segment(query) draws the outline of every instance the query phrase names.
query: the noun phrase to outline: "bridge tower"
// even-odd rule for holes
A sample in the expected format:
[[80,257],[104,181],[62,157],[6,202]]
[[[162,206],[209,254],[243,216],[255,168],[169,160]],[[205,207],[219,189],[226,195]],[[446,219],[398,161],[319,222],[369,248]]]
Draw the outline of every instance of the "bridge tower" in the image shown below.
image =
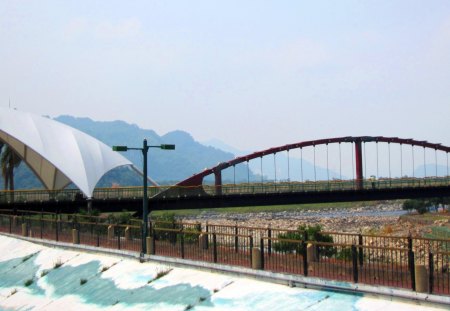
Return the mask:
[[363,169],[362,148],[362,143],[361,139],[357,139],[356,141],[355,139],[355,160],[356,180],[356,186],[357,190],[359,190],[363,189],[363,180],[364,176],[363,175]]

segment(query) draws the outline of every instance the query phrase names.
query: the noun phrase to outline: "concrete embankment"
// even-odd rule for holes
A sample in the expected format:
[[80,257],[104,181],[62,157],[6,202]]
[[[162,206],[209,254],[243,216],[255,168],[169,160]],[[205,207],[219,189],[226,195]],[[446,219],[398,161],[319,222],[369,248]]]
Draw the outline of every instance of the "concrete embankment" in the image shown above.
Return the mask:
[[292,287],[212,272],[208,272],[151,262],[141,263],[136,259],[50,247],[0,235],[0,310],[124,310],[319,310],[439,310],[438,306],[430,306],[359,295],[353,295],[337,292]]

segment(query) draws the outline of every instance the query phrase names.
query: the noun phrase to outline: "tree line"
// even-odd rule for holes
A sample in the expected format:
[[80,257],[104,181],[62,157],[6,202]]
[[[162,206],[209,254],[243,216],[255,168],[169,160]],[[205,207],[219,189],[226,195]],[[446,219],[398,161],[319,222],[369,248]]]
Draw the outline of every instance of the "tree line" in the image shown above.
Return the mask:
[[450,204],[450,197],[445,197],[443,198],[439,198],[417,199],[409,199],[404,202],[402,208],[409,211],[416,210],[419,214],[423,214],[427,212],[433,211],[437,212],[439,208],[447,210]]
[[0,141],[0,164],[3,178],[4,182],[4,190],[14,190],[14,169],[18,167],[21,164],[22,160],[18,154],[8,145]]

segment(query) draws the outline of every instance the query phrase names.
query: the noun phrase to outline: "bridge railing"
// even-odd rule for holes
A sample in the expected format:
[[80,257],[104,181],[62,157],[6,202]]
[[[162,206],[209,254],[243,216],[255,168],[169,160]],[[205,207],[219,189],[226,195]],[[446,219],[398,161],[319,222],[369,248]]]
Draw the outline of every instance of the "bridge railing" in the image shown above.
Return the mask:
[[428,291],[437,294],[450,295],[449,246],[450,240],[406,236],[400,237],[331,232],[321,232],[321,234],[331,236],[332,242],[315,241],[313,236],[309,237],[304,232],[279,228],[262,228],[208,224],[208,228],[197,223],[152,223],[149,237],[143,240],[142,227],[128,224],[110,224],[98,221],[80,221],[76,217],[70,220],[59,217],[48,217],[48,215],[22,215],[0,214],[0,232],[42,239],[138,252],[142,251],[143,242],[150,243],[147,249],[150,254],[232,265],[283,273],[296,274],[350,282],[379,285],[412,289],[416,289],[415,266],[424,267],[429,284]]
[[[227,184],[219,186],[211,185],[192,186],[188,187],[178,186],[170,186],[148,187],[148,194],[150,198],[157,196],[168,198],[175,198],[195,196],[213,196],[218,195],[222,196],[244,194],[296,193],[309,192],[327,192],[334,191],[392,189],[412,188],[435,187],[450,186],[450,177],[429,177],[425,178],[376,179],[378,180],[365,179],[361,181],[355,180],[339,180],[321,181],[313,182],[309,181],[301,182],[296,181],[286,182],[273,182],[255,183]],[[37,190],[28,190],[0,191],[0,204],[24,203],[29,202],[48,202],[55,201],[59,202],[72,201],[84,201],[85,199],[80,191],[76,189],[66,189],[57,191]],[[143,187],[114,187],[112,188],[97,188],[94,192],[94,199],[103,200],[114,200],[127,199],[136,200],[142,198],[143,194]]]

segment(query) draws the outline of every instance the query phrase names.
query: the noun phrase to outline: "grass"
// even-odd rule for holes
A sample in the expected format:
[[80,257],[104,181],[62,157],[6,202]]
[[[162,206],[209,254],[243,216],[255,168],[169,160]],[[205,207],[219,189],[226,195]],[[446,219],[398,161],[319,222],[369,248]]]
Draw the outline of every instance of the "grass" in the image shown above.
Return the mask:
[[169,268],[165,267],[157,271],[157,273],[155,279],[156,280],[163,277],[172,271],[172,268]]
[[152,279],[147,282],[147,284],[149,284],[163,277],[169,273],[173,270],[172,268],[164,267],[160,268],[158,268],[157,271],[156,276]]
[[34,279],[29,279],[25,281],[24,286],[28,287],[28,286],[32,285],[34,281],[32,280]]
[[56,262],[54,264],[54,269],[57,269],[62,266],[63,262],[62,264],[61,258],[58,258]]
[[49,272],[48,270],[42,270],[41,273],[40,277],[41,276],[42,277],[46,276]]
[[[249,213],[268,212],[296,211],[328,209],[333,208],[342,209],[378,205],[379,201],[369,201],[367,202],[346,202],[328,203],[306,204],[279,205],[263,206],[255,206],[237,207],[223,208],[201,209],[195,209],[177,210],[171,211],[176,217],[189,216],[194,216],[210,212],[214,213],[231,214]],[[157,217],[163,215],[166,211],[153,211],[151,215]]]
[[28,255],[22,258],[22,262],[25,262],[34,256],[34,254],[29,254],[31,255]]

